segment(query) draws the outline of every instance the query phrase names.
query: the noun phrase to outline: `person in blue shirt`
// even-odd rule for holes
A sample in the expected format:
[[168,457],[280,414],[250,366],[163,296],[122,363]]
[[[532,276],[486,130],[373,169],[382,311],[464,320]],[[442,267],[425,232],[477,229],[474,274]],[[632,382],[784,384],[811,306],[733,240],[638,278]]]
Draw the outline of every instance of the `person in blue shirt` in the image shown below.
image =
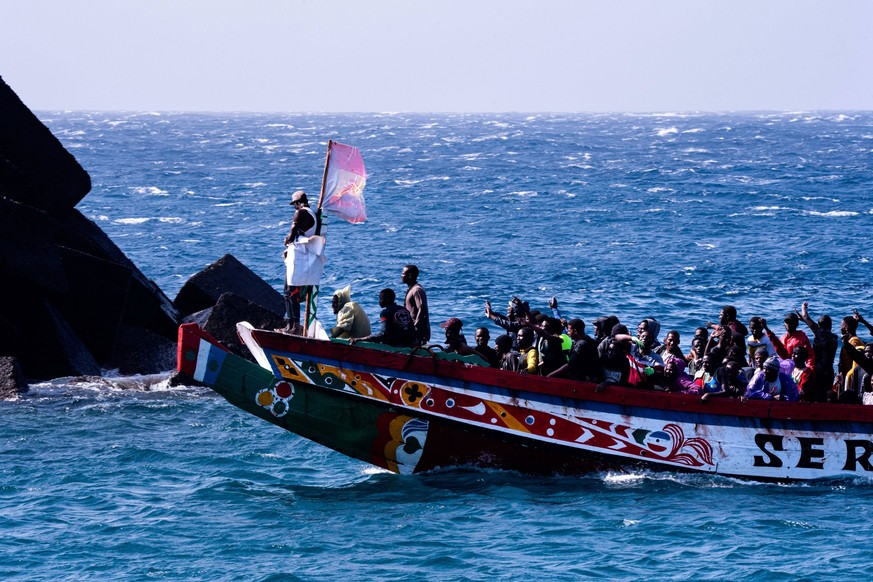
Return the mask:
[[771,356],[765,362],[762,370],[757,371],[749,383],[743,399],[767,400],[794,401],[800,400],[797,387],[790,375],[781,370],[779,357]]

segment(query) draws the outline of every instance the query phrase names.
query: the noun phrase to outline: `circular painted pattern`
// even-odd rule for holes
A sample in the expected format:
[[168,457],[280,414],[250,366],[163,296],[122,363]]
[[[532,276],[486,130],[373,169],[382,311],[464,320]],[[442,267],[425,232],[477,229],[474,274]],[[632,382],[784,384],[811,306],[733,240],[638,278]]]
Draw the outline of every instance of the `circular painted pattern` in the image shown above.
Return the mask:
[[294,395],[294,390],[292,385],[288,382],[283,381],[277,383],[273,387],[261,390],[256,395],[255,399],[257,404],[270,411],[274,416],[279,417],[284,416],[290,408],[290,401]]

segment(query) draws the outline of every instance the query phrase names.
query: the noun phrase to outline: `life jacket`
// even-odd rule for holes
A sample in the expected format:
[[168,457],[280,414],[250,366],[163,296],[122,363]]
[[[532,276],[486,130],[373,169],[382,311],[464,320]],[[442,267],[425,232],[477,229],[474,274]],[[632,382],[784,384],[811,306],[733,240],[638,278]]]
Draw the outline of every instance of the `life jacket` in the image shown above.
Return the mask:
[[573,346],[573,342],[569,335],[565,333],[561,333],[562,343],[562,350],[566,360],[569,361],[570,353]]

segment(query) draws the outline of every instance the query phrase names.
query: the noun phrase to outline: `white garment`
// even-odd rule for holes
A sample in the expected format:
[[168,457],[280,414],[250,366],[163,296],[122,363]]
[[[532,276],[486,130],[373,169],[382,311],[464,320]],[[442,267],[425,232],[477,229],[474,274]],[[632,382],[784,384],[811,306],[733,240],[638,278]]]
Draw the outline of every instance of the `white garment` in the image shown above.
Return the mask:
[[286,253],[284,261],[286,266],[286,284],[292,286],[319,285],[323,272],[326,258],[324,254],[325,240],[323,236],[316,235],[307,237],[301,236],[295,241],[286,246]]

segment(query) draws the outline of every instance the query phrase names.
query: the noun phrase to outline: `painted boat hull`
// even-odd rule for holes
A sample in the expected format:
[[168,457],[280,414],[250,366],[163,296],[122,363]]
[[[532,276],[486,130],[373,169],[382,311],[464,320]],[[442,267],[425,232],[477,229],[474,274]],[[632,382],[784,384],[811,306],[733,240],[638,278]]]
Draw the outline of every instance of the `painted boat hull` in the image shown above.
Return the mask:
[[429,354],[395,353],[257,330],[242,322],[237,329],[260,365],[232,355],[193,323],[181,326],[179,337],[179,371],[216,390],[231,403],[267,421],[354,458],[400,473],[413,473],[442,467],[467,466],[512,470],[535,474],[582,474],[595,471],[643,469],[707,473],[769,481],[793,481],[845,476],[873,477],[873,411],[863,406],[773,402],[745,402],[722,398],[703,404],[697,397],[616,387],[597,393],[593,384],[530,376],[438,359]]

